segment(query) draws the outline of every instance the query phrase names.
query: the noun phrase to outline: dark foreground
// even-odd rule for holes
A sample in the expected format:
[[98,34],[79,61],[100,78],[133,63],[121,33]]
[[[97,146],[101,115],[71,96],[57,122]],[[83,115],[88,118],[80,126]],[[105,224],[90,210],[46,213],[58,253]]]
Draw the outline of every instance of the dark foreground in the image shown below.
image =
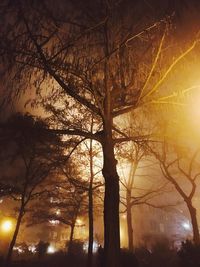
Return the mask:
[[[135,253],[132,253],[127,250],[121,250],[121,267],[200,267],[200,246],[194,246],[191,242],[187,241],[182,244],[182,248],[178,251],[170,249],[160,244],[157,245],[152,251],[142,248],[136,250]],[[15,259],[10,267],[64,267],[68,266],[73,267],[87,267],[87,255],[79,252],[78,254],[67,255],[63,252],[59,252],[51,255],[44,255],[41,259],[37,255],[31,256],[27,256],[21,255],[15,258]],[[104,267],[104,263],[103,250],[99,250],[94,256],[93,263],[93,267]],[[3,257],[0,257],[0,266],[3,266]]]

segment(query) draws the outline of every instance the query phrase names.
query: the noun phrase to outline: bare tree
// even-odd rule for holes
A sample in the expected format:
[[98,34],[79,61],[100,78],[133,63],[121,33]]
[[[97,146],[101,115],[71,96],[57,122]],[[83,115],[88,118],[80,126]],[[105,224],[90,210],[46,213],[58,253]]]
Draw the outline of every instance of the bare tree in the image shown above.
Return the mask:
[[[16,225],[13,236],[11,240],[5,262],[5,266],[9,266],[11,260],[13,248],[16,242],[22,220],[26,212],[29,202],[38,197],[46,191],[42,186],[42,184],[47,177],[56,169],[59,158],[62,152],[61,140],[56,136],[52,137],[40,130],[45,128],[45,124],[39,120],[35,120],[30,116],[17,114],[10,118],[8,122],[4,124],[3,131],[1,128],[1,135],[6,136],[6,148],[10,151],[3,150],[0,152],[4,154],[4,160],[10,163],[9,170],[4,170],[5,175],[1,182],[5,194],[11,197],[19,203],[19,212],[18,212]],[[9,190],[5,192],[4,188],[9,188]],[[48,147],[51,143],[51,149]],[[33,132],[33,124],[35,128]],[[50,154],[53,153],[53,158]]]
[[157,145],[157,149],[150,148],[150,150],[159,162],[162,172],[165,178],[173,185],[177,192],[183,199],[189,211],[192,226],[193,234],[193,240],[195,244],[200,244],[200,238],[198,224],[197,220],[196,209],[193,204],[193,199],[195,195],[196,191],[198,187],[198,180],[200,173],[198,168],[198,164],[199,148],[192,152],[191,149],[178,146],[165,140]]
[[[123,128],[123,124],[117,125],[118,117],[144,104],[167,103],[175,101],[178,94],[167,91],[167,95],[157,93],[176,66],[197,46],[197,40],[184,47],[181,53],[173,48],[173,53],[164,45],[170,33],[168,19],[157,17],[148,4],[142,5],[135,1],[131,4],[121,1],[98,1],[83,3],[76,1],[73,5],[63,1],[61,5],[52,4],[47,7],[44,1],[27,2],[21,1],[13,4],[8,1],[3,6],[5,27],[1,34],[0,54],[5,63],[3,73],[7,83],[12,88],[11,84],[15,86],[14,91],[5,91],[8,96],[18,95],[19,91],[26,90],[23,85],[29,83],[31,89],[36,88],[36,93],[40,93],[45,86],[49,88],[49,98],[41,94],[41,102],[48,112],[62,119],[57,123],[51,124],[51,132],[59,134],[72,135],[95,140],[101,143],[103,155],[103,167],[102,171],[105,182],[104,215],[104,235],[105,267],[118,267],[120,263],[119,204],[119,178],[116,167],[117,163],[114,150],[116,143],[132,140],[136,142],[147,137],[143,136],[132,136]],[[97,126],[92,134],[81,118],[87,113],[92,113],[97,119]],[[65,110],[73,110],[76,120],[71,121],[72,117],[66,115]],[[159,68],[164,63],[164,67],[161,72]],[[143,19],[147,13],[149,18]]]
[[[128,152],[127,150],[121,155],[126,161],[126,165],[128,162],[128,168],[126,167],[126,174],[122,175],[120,179],[122,185],[121,194],[121,202],[123,207],[122,212],[126,214],[127,225],[128,247],[130,251],[134,251],[134,245],[133,241],[134,239],[134,235],[132,219],[132,210],[134,206],[141,205],[148,205],[154,207],[160,207],[154,204],[153,204],[152,200],[165,192],[167,183],[163,184],[158,177],[154,177],[157,164],[151,156],[147,155],[147,152],[142,144],[136,144],[134,142]],[[152,185],[147,187],[137,186],[138,182],[137,180],[139,179],[142,185],[144,180],[148,179],[150,181],[153,177]],[[146,172],[147,169],[148,175]],[[137,218],[134,219],[137,220]]]
[[68,251],[69,255],[72,251],[73,245],[74,232],[75,228],[80,226],[77,222],[77,218],[80,216],[85,216],[88,212],[88,183],[82,176],[82,172],[79,171],[77,165],[72,161],[68,160],[63,169],[57,171],[56,175],[53,176],[50,182],[46,187],[47,192],[36,202],[32,208],[31,217],[31,225],[38,224],[46,222],[53,220],[59,221],[61,223],[70,227],[70,235],[68,245]]

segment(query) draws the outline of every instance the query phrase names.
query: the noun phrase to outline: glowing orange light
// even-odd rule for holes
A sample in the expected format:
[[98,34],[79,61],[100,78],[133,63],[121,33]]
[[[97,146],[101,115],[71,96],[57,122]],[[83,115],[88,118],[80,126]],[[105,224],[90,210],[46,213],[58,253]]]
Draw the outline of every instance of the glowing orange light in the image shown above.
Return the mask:
[[82,220],[81,219],[77,219],[76,222],[79,226],[80,225],[82,224]]
[[13,224],[11,220],[7,219],[8,220],[3,221],[1,225],[1,230],[6,233],[11,232],[13,228]]
[[199,86],[198,90],[194,91],[192,96],[190,100],[189,101],[190,117],[190,118],[195,125],[199,125],[200,117],[200,88]]

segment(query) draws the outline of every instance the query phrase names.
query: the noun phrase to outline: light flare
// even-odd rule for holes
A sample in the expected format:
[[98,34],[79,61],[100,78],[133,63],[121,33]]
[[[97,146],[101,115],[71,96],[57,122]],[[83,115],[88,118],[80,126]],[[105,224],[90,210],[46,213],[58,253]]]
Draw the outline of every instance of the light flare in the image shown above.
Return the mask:
[[5,233],[11,232],[13,228],[13,224],[11,220],[7,219],[8,220],[3,221],[1,225],[1,230]]
[[50,254],[52,254],[56,252],[56,250],[54,246],[53,245],[49,245],[47,249],[47,253]]

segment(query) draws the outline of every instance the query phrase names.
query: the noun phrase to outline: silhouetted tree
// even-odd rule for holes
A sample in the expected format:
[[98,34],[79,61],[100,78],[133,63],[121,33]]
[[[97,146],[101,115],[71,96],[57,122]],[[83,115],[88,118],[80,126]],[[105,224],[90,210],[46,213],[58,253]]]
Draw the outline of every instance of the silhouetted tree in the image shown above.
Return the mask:
[[61,171],[57,171],[57,173],[51,178],[51,182],[46,186],[46,194],[43,194],[40,199],[33,204],[32,209],[30,221],[29,225],[31,225],[43,223],[47,223],[52,221],[56,221],[70,228],[70,233],[68,243],[68,253],[70,254],[72,250],[74,234],[75,227],[81,227],[77,222],[78,217],[87,214],[88,207],[87,194],[87,181],[81,178],[82,174],[78,169],[72,162],[68,161],[65,165],[65,169]]
[[[114,148],[117,143],[131,140],[136,141],[146,138],[139,136],[130,136],[128,131],[124,130],[123,123],[118,125],[118,117],[144,104],[173,102],[176,97],[173,86],[172,94],[167,90],[166,95],[157,93],[163,84],[181,60],[196,47],[196,40],[188,46],[183,46],[181,53],[173,47],[173,53],[165,44],[170,38],[170,23],[164,18],[167,10],[157,9],[145,2],[141,5],[140,1],[112,1],[75,1],[74,3],[63,1],[58,4],[53,2],[47,6],[45,1],[6,1],[2,5],[3,15],[1,21],[4,26],[1,33],[0,54],[4,61],[2,72],[10,89],[14,84],[14,90],[6,90],[6,96],[10,97],[25,89],[28,81],[30,89],[36,88],[36,94],[41,92],[41,103],[49,113],[55,115],[51,125],[51,131],[58,134],[72,135],[95,140],[101,143],[103,155],[103,167],[102,171],[105,181],[104,216],[104,234],[105,238],[104,251],[106,267],[118,267],[120,263],[119,202],[119,178],[116,167],[117,163]],[[86,113],[92,113],[97,119],[97,126],[94,133],[90,132],[83,118]],[[43,89],[50,88],[46,97]],[[165,67],[160,72],[160,67],[163,63]],[[70,116],[66,111],[71,111],[74,116]]]
[[57,168],[59,161],[62,156],[62,143],[59,137],[49,135],[48,132],[43,132],[46,126],[41,120],[35,120],[32,116],[18,114],[11,117],[1,128],[1,136],[6,136],[5,144],[8,151],[4,150],[1,151],[4,155],[6,161],[10,164],[9,169],[4,170],[5,174],[1,182],[3,190],[9,187],[9,191],[4,191],[5,195],[10,196],[19,203],[19,211],[17,215],[17,221],[13,236],[10,243],[5,263],[5,266],[9,266],[11,260],[13,248],[16,242],[22,219],[24,216],[29,202],[36,198],[46,191],[42,186],[42,184],[47,177]]
[[183,199],[188,209],[190,215],[193,233],[193,241],[197,246],[200,242],[200,237],[197,219],[196,208],[194,207],[193,200],[198,187],[198,180],[200,173],[198,167],[198,163],[199,149],[192,151],[188,148],[174,143],[166,140],[157,144],[157,149],[150,147],[150,150],[159,162],[162,173],[165,178],[173,185],[177,192]]

